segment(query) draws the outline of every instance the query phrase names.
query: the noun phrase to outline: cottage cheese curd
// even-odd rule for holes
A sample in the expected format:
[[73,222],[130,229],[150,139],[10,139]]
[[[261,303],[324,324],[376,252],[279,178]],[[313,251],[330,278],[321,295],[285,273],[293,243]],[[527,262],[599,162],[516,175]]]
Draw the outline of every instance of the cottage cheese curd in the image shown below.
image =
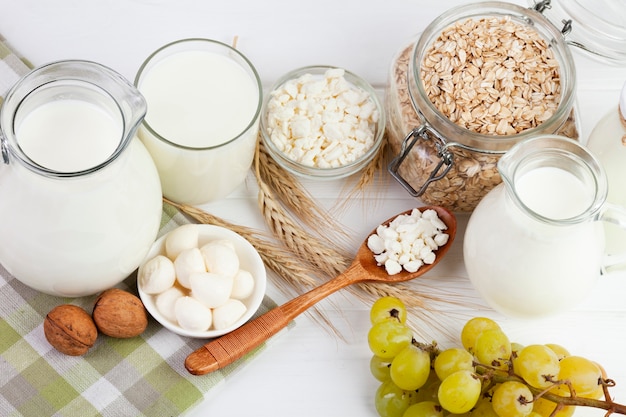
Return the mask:
[[368,237],[367,246],[373,253],[378,264],[383,265],[389,275],[395,275],[404,269],[408,272],[416,272],[422,265],[434,263],[436,256],[434,251],[448,242],[449,235],[443,231],[448,228],[438,216],[436,211],[431,209],[422,212],[415,208],[410,214],[403,214],[398,216],[387,225],[379,225],[375,233]]
[[376,138],[376,126],[380,117],[376,104],[368,92],[348,81],[345,77],[346,71],[340,68],[330,68],[321,76],[308,73],[287,81],[271,92],[267,105],[267,117],[266,132],[273,143],[287,158],[306,166],[321,168],[332,168],[339,167],[355,162],[374,146]]

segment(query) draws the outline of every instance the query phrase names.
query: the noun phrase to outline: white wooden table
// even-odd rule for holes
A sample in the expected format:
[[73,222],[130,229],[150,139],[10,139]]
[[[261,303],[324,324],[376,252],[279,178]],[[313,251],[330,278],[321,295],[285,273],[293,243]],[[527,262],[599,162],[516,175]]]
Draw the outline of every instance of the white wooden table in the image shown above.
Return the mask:
[[[327,64],[342,66],[364,77],[382,92],[393,56],[439,14],[463,2],[459,0],[422,1],[418,0],[318,0],[311,2],[281,0],[249,1],[138,0],[79,1],[74,0],[0,0],[0,32],[18,51],[37,65],[56,60],[73,58],[93,60],[112,67],[131,80],[145,57],[161,45],[180,38],[207,37],[230,43],[237,35],[239,48],[257,67],[266,88],[285,72],[304,65]],[[366,335],[369,328],[368,306],[343,291],[318,305],[343,333],[345,341],[331,334],[306,315],[300,316],[291,330],[275,339],[271,347],[216,389],[190,416],[377,416],[372,400],[378,384],[369,373]],[[461,252],[464,226],[468,218],[460,215],[461,228],[452,253],[425,279],[428,285],[457,293],[465,303],[443,305],[422,328],[443,345],[459,344],[450,334],[457,336],[465,320],[474,315],[486,315],[496,319],[513,340],[523,343],[560,343],[576,353],[601,362],[619,385],[612,391],[617,400],[626,401],[626,275],[617,273],[604,277],[586,302],[574,311],[548,319],[529,321],[506,318],[483,306],[466,278]],[[626,78],[626,68],[608,67],[577,54],[578,84],[578,107],[583,142],[601,116],[616,106],[619,91]],[[359,198],[335,215],[354,235],[354,250],[370,230],[381,221],[419,203],[391,180],[388,187],[370,191],[365,198]],[[256,205],[256,184],[251,175],[247,182],[226,199],[202,207],[210,212],[233,222],[255,227],[265,227]],[[321,184],[307,182],[306,186],[322,204],[331,208],[343,197],[342,182]],[[280,304],[286,297],[271,284],[268,292]],[[601,410],[578,410],[577,416],[602,416]]]

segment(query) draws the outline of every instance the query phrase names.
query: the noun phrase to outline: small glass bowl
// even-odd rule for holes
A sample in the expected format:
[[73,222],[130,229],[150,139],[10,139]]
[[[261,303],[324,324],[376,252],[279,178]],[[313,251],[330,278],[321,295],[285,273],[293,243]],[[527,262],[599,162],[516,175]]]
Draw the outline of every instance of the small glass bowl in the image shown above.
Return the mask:
[[276,163],[290,173],[306,179],[319,180],[333,180],[343,178],[359,172],[376,156],[382,146],[386,122],[386,115],[378,94],[368,82],[351,72],[344,69],[343,77],[352,85],[367,92],[370,96],[378,113],[378,118],[375,129],[373,145],[362,155],[352,162],[337,167],[325,168],[303,164],[291,158],[279,149],[268,133],[268,104],[272,98],[272,93],[280,88],[289,81],[297,79],[307,74],[311,75],[316,79],[323,78],[328,70],[341,68],[330,66],[307,66],[292,71],[286,74],[277,81],[265,97],[261,115],[260,126],[261,138],[268,153]]
[[[244,324],[253,317],[260,307],[264,298],[266,291],[267,278],[265,266],[257,250],[243,237],[235,232],[223,227],[205,224],[196,224],[199,232],[198,245],[200,247],[212,240],[226,240],[233,243],[240,262],[240,268],[246,270],[252,274],[255,284],[252,294],[242,301],[246,307],[246,313],[230,326],[222,329],[211,329],[204,331],[191,331],[183,328],[165,317],[157,308],[155,302],[156,296],[148,294],[143,290],[141,285],[138,281],[138,291],[141,299],[150,315],[163,326],[173,332],[182,336],[197,338],[214,338],[231,332]],[[140,268],[149,260],[158,255],[165,255],[165,240],[169,234],[165,234],[155,241]]]

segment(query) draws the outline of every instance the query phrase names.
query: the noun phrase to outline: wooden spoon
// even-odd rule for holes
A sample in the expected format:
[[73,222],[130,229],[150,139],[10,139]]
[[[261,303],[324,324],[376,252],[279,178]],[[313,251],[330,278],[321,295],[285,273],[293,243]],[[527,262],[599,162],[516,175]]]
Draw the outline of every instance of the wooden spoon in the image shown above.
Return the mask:
[[[436,210],[439,217],[447,226],[446,232],[449,236],[448,243],[436,250],[436,261],[432,264],[425,264],[415,272],[411,273],[404,271],[390,276],[383,266],[377,264],[371,251],[367,246],[367,239],[360,247],[352,264],[341,274],[335,278],[286,303],[271,310],[231,332],[211,341],[190,354],[186,359],[185,366],[190,373],[196,375],[203,375],[224,367],[237,360],[285,327],[291,321],[319,301],[342,288],[352,284],[370,281],[375,281],[391,283],[406,281],[418,277],[433,268],[443,257],[450,247],[456,235],[457,225],[455,216],[447,209],[437,206],[425,206],[418,209],[423,212],[428,209]],[[382,224],[387,224],[399,215],[396,215]],[[412,210],[409,210],[401,214],[410,214]],[[370,235],[377,231],[373,230]]]

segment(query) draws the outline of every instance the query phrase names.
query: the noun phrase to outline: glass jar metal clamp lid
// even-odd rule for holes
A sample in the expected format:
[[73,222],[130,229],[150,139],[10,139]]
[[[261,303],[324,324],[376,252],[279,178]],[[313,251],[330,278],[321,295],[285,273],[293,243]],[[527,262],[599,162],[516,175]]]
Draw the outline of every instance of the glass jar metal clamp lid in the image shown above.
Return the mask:
[[[388,136],[391,149],[395,156],[388,168],[389,172],[412,195],[430,204],[442,205],[456,211],[472,211],[483,196],[501,181],[496,166],[498,158],[519,141],[541,134],[557,134],[578,139],[574,105],[576,76],[574,62],[566,36],[575,28],[570,21],[564,22],[562,29],[553,23],[541,12],[551,8],[550,1],[543,1],[530,8],[502,2],[474,3],[452,9],[439,16],[422,33],[416,43],[403,49],[393,63],[387,92]],[[519,59],[505,51],[503,63],[491,68],[495,73],[499,67],[506,68],[493,77],[485,69],[495,53],[482,37],[482,25],[468,29],[467,23],[493,19],[504,27],[504,34],[512,27],[522,28],[523,36],[531,36],[544,45],[543,49],[522,51]],[[536,110],[534,125],[525,124],[531,113],[523,113],[523,109],[501,106],[506,100],[517,100],[515,94],[534,94],[539,101],[553,100],[547,111]],[[431,89],[455,89],[454,81],[468,84],[474,97],[466,98],[467,88],[458,89],[454,101],[443,101],[457,113],[457,121],[435,104],[429,94]],[[455,62],[424,63],[434,53],[442,53],[443,48],[454,53],[468,72],[453,74],[449,68]],[[510,74],[515,70],[532,89],[513,91],[497,78],[503,74]],[[499,119],[481,117],[478,105],[482,93],[485,98],[480,104],[489,111],[509,119],[509,127]],[[521,40],[510,39],[507,47],[505,34],[492,48],[519,49]],[[538,71],[536,65],[547,66],[558,64],[556,74]],[[458,123],[461,116],[475,121],[470,127]],[[469,31],[470,38],[453,39],[462,31]],[[614,53],[615,59],[619,60],[620,53]],[[435,78],[441,83],[432,83]],[[427,83],[422,80],[429,76]]]
[[603,62],[615,65],[626,65],[626,10],[623,0],[529,0],[529,4],[557,26],[562,25],[562,32],[568,45],[575,46],[576,48]]

